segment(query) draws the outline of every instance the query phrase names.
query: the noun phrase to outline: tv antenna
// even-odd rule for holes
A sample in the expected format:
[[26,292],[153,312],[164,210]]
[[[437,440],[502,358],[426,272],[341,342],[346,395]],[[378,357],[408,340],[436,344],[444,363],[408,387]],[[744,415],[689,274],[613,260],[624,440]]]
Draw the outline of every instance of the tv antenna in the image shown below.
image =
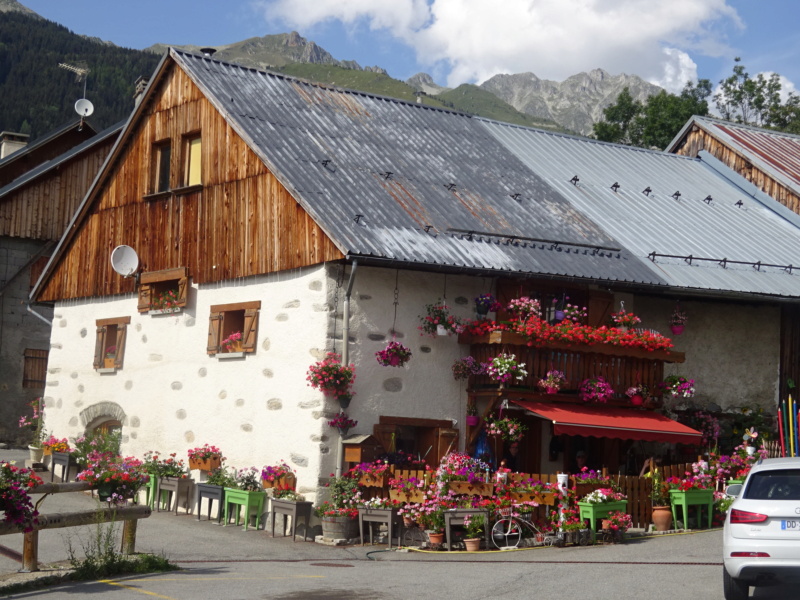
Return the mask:
[[93,114],[94,109],[93,105],[86,97],[86,86],[88,78],[89,68],[84,62],[77,65],[73,65],[65,63],[59,63],[59,67],[69,71],[75,73],[77,83],[84,82],[83,97],[76,102],[74,107],[81,119],[79,130],[81,129],[85,118]]

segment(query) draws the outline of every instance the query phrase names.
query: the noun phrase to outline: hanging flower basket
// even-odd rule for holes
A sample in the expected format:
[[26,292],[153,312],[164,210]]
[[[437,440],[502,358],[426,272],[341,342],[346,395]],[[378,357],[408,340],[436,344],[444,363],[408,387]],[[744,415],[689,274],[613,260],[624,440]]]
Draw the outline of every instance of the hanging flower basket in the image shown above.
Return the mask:
[[523,322],[532,317],[539,318],[541,317],[541,303],[537,300],[524,296],[519,298],[511,300],[507,307],[508,312],[516,319]]
[[641,322],[641,319],[632,312],[626,312],[623,310],[610,315],[615,327],[626,330],[629,328],[634,327]]
[[387,367],[402,367],[409,361],[412,356],[412,352],[409,348],[396,341],[392,341],[387,344],[386,348],[375,353],[377,361],[380,365]]
[[557,370],[550,370],[543,379],[539,380],[538,386],[548,394],[555,394],[560,390],[561,386],[566,384],[566,378],[564,372]]
[[647,385],[639,383],[635,386],[632,386],[626,390],[625,394],[629,398],[632,405],[637,406],[641,406],[649,396],[649,389]]
[[693,397],[695,392],[694,384],[694,380],[688,380],[681,376],[675,375],[671,375],[666,377],[663,383],[659,384],[659,388],[663,389],[665,395],[673,398],[674,399],[681,398],[688,399]]
[[613,387],[602,377],[600,376],[584,380],[580,387],[579,391],[581,399],[585,402],[605,403],[614,396]]
[[518,420],[513,418],[505,417],[493,418],[489,417],[486,422],[486,434],[493,437],[499,437],[508,442],[514,442],[519,441],[524,437],[527,427]]
[[514,380],[522,381],[527,375],[527,371],[521,363],[517,362],[514,354],[501,353],[492,360],[487,369],[487,372],[491,379],[500,383],[506,384]]
[[350,429],[356,426],[358,422],[350,418],[344,411],[339,413],[332,419],[327,422],[330,427],[338,429],[341,437],[345,437]]
[[476,313],[481,316],[485,316],[490,312],[495,312],[503,307],[492,294],[482,294],[474,299],[475,303]]
[[422,334],[434,337],[438,335],[449,335],[453,333],[460,333],[463,329],[461,322],[458,318],[449,313],[449,307],[440,299],[435,303],[426,305],[426,316],[420,316],[421,323],[418,327]]
[[340,354],[329,352],[324,360],[313,364],[309,368],[307,374],[308,385],[340,400],[348,403],[352,395],[351,388],[355,380],[355,368],[354,364],[342,365]]
[[671,331],[675,335],[679,335],[683,333],[686,324],[688,320],[686,313],[681,310],[679,304],[677,304],[670,318],[669,322]]

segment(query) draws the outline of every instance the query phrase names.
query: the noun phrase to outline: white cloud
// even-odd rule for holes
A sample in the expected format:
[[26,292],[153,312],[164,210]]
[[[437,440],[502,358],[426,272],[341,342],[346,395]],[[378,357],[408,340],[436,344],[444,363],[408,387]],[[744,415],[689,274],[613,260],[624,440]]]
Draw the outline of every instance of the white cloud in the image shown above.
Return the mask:
[[481,0],[259,0],[265,16],[301,31],[335,19],[350,28],[365,25],[373,31],[385,32],[413,48],[422,67],[446,64],[449,68],[447,85],[482,81],[497,73],[533,72],[542,79],[562,80],[570,75],[600,67],[614,74],[623,73],[636,74],[678,92],[689,78],[696,78],[696,66],[689,52],[717,55],[728,50],[724,40],[714,33],[719,23],[741,27],[739,16],[726,0],[504,0],[500,3]]

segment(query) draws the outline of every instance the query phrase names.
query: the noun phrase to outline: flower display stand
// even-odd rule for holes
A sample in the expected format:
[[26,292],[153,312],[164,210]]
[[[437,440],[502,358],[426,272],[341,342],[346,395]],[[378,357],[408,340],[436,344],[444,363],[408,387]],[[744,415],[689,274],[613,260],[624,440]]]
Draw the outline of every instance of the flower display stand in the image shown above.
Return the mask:
[[459,481],[448,481],[448,489],[454,493],[467,495],[491,497],[494,493],[494,483]]
[[453,548],[453,539],[451,530],[452,526],[463,526],[465,517],[469,515],[479,515],[484,517],[484,530],[486,545],[487,549],[490,545],[490,531],[489,524],[490,520],[487,510],[483,509],[473,509],[464,508],[460,509],[454,509],[445,511],[444,515],[445,519],[445,537],[447,541],[447,547],[450,552]]
[[[184,497],[184,506],[188,512],[191,512],[192,499],[194,488],[194,484],[193,480],[188,478],[168,477],[160,477],[157,483],[157,493],[153,496],[159,499],[155,501],[156,505],[156,511],[160,512],[163,504],[169,511],[173,500],[175,501],[174,512],[177,515],[181,497]],[[164,502],[164,492],[168,493],[166,502]]]
[[214,500],[218,501],[217,518],[217,524],[221,523],[223,511],[225,492],[222,486],[205,483],[196,483],[196,504],[197,520],[201,520],[201,503],[204,498],[208,500],[208,520],[211,520],[212,505]]
[[712,524],[714,499],[714,491],[709,489],[692,489],[683,491],[674,489],[669,490],[672,507],[673,519],[677,528],[678,518],[677,508],[682,508],[683,523],[684,527],[688,529],[688,510],[690,506],[697,506],[697,522],[699,528],[701,521],[702,507],[707,505],[708,511],[708,528],[711,528]]
[[241,508],[245,508],[243,530],[248,531],[249,519],[251,510],[255,509],[256,519],[256,529],[259,529],[261,522],[261,517],[264,511],[264,504],[266,497],[266,492],[262,491],[248,491],[231,488],[224,488],[225,493],[224,514],[224,527],[229,524],[231,505],[235,505],[235,526],[239,525],[241,514]]
[[79,470],[79,466],[76,460],[71,453],[54,452],[52,455],[51,474],[51,483],[54,479],[55,469],[56,466],[62,466],[61,477],[62,482],[69,482],[69,472],[71,467],[76,467],[76,475]]
[[390,495],[390,499],[406,503],[420,503],[424,501],[425,497],[424,490],[419,489],[404,491],[391,489],[389,493]]
[[291,518],[292,534],[293,543],[295,540],[298,521],[301,517],[305,521],[304,542],[307,536],[313,503],[309,501],[297,501],[272,498],[270,501],[270,515],[272,526],[272,537],[274,537],[276,515],[282,515],[282,526],[281,530],[285,536],[287,516]]
[[371,546],[373,543],[373,525],[374,523],[385,524],[387,527],[388,545],[391,550],[392,544],[393,530],[398,538],[398,545],[401,545],[402,519],[398,513],[398,508],[392,508],[381,509],[375,508],[359,508],[359,534],[361,538],[361,545],[364,546],[364,533],[363,528],[365,521],[369,526],[369,539]]
[[626,512],[628,503],[627,499],[618,501],[598,503],[578,502],[579,512],[579,519],[582,521],[588,519],[590,524],[590,529],[593,539],[597,528],[597,521],[602,519],[608,517],[609,513],[617,511]]
[[217,456],[213,456],[205,459],[189,459],[189,467],[191,470],[212,471],[220,467],[221,463],[221,457]]

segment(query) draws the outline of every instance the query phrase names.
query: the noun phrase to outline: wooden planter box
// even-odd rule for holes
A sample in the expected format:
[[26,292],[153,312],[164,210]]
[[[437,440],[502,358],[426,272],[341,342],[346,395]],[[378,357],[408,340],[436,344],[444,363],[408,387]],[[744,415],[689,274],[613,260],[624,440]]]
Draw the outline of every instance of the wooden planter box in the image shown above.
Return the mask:
[[262,480],[262,487],[265,489],[276,488],[282,490],[296,490],[296,476],[293,474],[280,476],[276,481]]
[[610,483],[578,483],[575,485],[576,495],[577,499],[581,499],[596,490],[610,487]]
[[189,466],[190,470],[212,471],[220,467],[221,463],[221,457],[216,456],[205,459],[189,459]]
[[520,492],[510,492],[509,494],[512,500],[516,502],[535,502],[541,505],[546,505],[553,506],[555,503],[555,494],[551,492],[536,493]]
[[448,489],[456,494],[475,495],[490,497],[494,495],[494,487],[493,483],[458,481],[448,481]]
[[388,479],[386,474],[375,475],[367,474],[363,474],[359,480],[359,485],[367,487],[384,487],[386,484]]
[[406,503],[420,503],[424,501],[425,495],[422,490],[401,491],[399,490],[390,490],[390,499]]

